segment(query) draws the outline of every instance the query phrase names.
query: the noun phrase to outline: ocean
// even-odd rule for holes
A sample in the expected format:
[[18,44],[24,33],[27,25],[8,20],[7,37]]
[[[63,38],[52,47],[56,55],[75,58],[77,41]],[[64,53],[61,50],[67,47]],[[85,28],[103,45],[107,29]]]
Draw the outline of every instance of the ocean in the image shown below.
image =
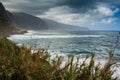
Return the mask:
[[[13,41],[19,45],[19,46],[23,44],[29,47],[32,46],[34,47],[32,48],[36,50],[43,49],[47,49],[50,53],[53,58],[57,55],[60,56],[64,56],[65,58],[70,55],[72,55],[76,57],[79,57],[82,61],[87,55],[91,55],[91,53],[95,53],[95,58],[96,62],[101,62],[101,64],[104,64],[108,56],[108,53],[115,48],[114,55],[114,59],[119,65],[120,59],[120,43],[118,43],[117,38],[119,32],[109,31],[76,31],[33,31],[31,30],[27,32],[29,33],[24,34],[12,35],[9,37],[7,38]],[[116,76],[120,76],[120,67],[118,67],[116,72],[115,75]],[[116,41],[118,45],[115,49],[116,43]]]

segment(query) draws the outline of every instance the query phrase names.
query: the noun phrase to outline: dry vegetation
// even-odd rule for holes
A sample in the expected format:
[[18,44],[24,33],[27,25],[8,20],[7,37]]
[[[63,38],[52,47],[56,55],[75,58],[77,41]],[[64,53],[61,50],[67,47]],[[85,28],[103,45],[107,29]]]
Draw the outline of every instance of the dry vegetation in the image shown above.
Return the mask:
[[[108,58],[108,60],[106,64],[102,67],[100,67],[100,64],[96,65],[95,66],[94,54],[91,55],[91,57],[87,57],[86,58],[80,65],[79,60],[78,58],[78,61],[74,63],[74,61],[73,63],[74,57],[70,56],[66,64],[61,68],[61,65],[63,61],[63,57],[57,57],[56,59],[52,60],[51,61],[49,53],[45,50],[41,50],[37,52],[33,53],[31,53],[31,48],[28,48],[24,46],[19,47],[14,43],[10,41],[5,38],[0,38],[0,80],[117,80],[117,78],[113,79],[112,76],[114,72],[115,71],[111,69],[112,67],[112,66],[116,64],[115,62],[111,61],[113,57],[112,51],[110,51]],[[86,64],[86,60],[89,58],[90,58],[90,63],[88,64]]]

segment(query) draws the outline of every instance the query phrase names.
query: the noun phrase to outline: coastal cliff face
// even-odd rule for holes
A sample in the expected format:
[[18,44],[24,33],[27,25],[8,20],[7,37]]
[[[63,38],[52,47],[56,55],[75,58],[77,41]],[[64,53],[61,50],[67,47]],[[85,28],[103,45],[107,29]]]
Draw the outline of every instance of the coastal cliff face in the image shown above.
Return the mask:
[[5,8],[1,2],[0,3],[0,20],[7,20],[8,18],[7,17]]
[[7,14],[7,12],[5,8],[1,2],[0,3],[0,34],[5,36],[13,33],[13,32],[17,30],[17,27],[13,24],[12,23],[9,18]]
[[4,29],[5,23],[6,22],[8,22],[8,17],[7,17],[5,8],[1,2],[0,3],[0,28],[1,32],[3,27]]

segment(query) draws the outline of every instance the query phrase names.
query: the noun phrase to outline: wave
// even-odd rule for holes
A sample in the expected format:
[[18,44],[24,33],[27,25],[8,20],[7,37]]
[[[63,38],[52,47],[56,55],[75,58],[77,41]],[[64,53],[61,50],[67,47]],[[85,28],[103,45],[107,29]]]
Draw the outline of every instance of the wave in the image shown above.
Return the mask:
[[24,35],[12,35],[9,37],[7,38],[10,39],[34,39],[47,38],[88,38],[89,37],[93,38],[100,37],[105,37],[105,35],[33,35],[29,34],[31,35],[26,34]]
[[[54,53],[51,51],[49,51],[51,56],[51,60],[52,59],[56,58],[56,56],[61,56],[65,59],[62,60],[64,60],[61,66],[62,67],[67,63],[68,59],[68,55],[71,55],[68,53],[62,53],[55,51],[55,53]],[[100,65],[100,67],[105,67],[103,66],[107,63],[107,59],[105,58],[100,59],[100,58],[95,57],[95,65],[101,64]],[[76,63],[78,58],[79,58],[79,63],[81,66],[81,62],[82,64],[84,60],[85,60],[85,55],[81,54],[77,55],[74,55],[73,63]],[[119,66],[114,66],[112,67],[114,71],[114,68],[116,70],[113,75],[112,77],[114,77],[112,78],[118,77],[119,80],[120,78],[120,65],[119,67],[120,62],[116,64]],[[88,58],[86,62],[86,64],[89,64],[90,63],[90,59],[92,58]],[[80,57],[80,56],[84,56],[84,57]]]
[[85,35],[81,35],[83,34],[78,35],[74,34],[70,34],[63,32],[65,33],[59,32],[48,32],[38,31],[28,30],[28,33],[24,34],[12,35],[9,37],[7,38],[12,40],[17,39],[23,39],[21,40],[28,39],[35,39],[48,38],[85,38],[92,37],[90,38],[103,37],[107,36],[105,35],[87,35],[89,34]]

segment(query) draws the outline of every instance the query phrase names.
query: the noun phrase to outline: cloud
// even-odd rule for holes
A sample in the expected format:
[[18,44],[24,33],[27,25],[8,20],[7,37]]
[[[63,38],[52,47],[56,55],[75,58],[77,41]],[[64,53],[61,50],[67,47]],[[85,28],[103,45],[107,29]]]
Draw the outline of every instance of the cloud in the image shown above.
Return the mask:
[[103,15],[110,16],[114,15],[114,10],[113,12],[110,8],[104,7],[98,7],[98,11]]
[[[119,8],[113,7],[110,6],[112,5],[97,5],[97,7],[96,11],[101,14],[107,16],[112,16],[117,12],[119,11]],[[113,8],[115,9],[112,9]]]
[[109,19],[104,19],[100,22],[106,24],[110,24],[116,21],[118,19],[114,18],[107,18]]
[[40,17],[54,20],[55,21],[62,22],[60,23],[72,24],[73,25],[74,24],[75,25],[79,23],[80,24],[82,24],[88,21],[89,21],[90,17],[91,18],[89,14],[82,14],[76,13],[72,13],[73,9],[67,6],[59,6],[61,7],[57,7],[49,9],[49,10],[41,15],[38,15],[38,17]]
[[4,0],[6,1],[2,0],[1,2],[3,3],[8,10],[13,11],[11,10],[16,10],[20,12],[24,12],[34,15],[40,14],[44,12],[50,8],[54,7],[59,6],[59,3],[61,3],[61,0],[55,1],[57,0]]
[[73,12],[78,13],[84,13],[91,9],[95,9],[96,4],[101,3],[110,4],[114,4],[118,5],[120,4],[120,0],[112,1],[114,0],[1,0],[1,2],[3,2],[8,10],[13,11],[11,10],[16,10],[21,12],[25,12],[35,15],[41,14],[47,11],[48,9],[61,6],[69,6],[69,7],[74,9]]
[[74,10],[75,9],[68,6],[61,6],[53,8],[50,8],[49,10],[45,12],[41,15],[36,15],[39,17],[40,17],[44,18],[49,19],[63,23],[69,24],[73,25],[86,26],[86,24],[93,25],[100,24],[104,24],[111,23],[117,19],[112,18],[108,18],[111,17],[116,14],[119,10],[119,9],[115,7],[115,9],[110,8],[108,5],[96,5],[96,8],[95,9],[91,9],[84,13],[75,13],[73,12]]

